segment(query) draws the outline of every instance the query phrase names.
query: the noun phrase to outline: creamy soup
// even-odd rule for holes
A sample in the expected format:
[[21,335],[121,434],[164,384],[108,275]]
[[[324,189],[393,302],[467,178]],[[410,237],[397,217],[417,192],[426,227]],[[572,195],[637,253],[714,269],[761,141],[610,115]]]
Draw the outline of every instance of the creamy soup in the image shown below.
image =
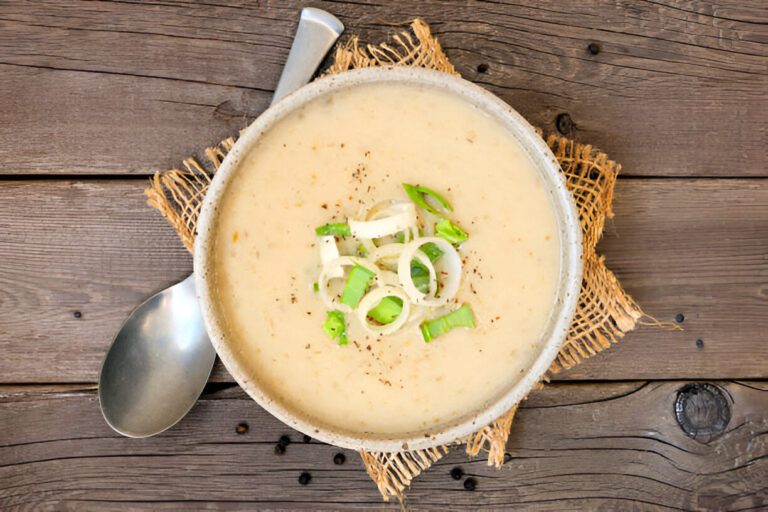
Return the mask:
[[[392,83],[364,85],[319,97],[280,121],[267,131],[244,161],[223,195],[215,225],[213,289],[229,344],[265,392],[298,415],[337,431],[353,434],[404,434],[455,423],[512,386],[532,361],[545,325],[553,310],[559,276],[560,246],[556,216],[547,192],[526,153],[499,123],[463,100],[441,91]],[[420,184],[439,192],[453,207],[452,217],[470,236],[458,249],[464,264],[456,302],[470,304],[477,328],[457,328],[425,344],[418,325],[383,336],[373,336],[352,320],[347,325],[349,345],[341,346],[322,329],[328,309],[313,288],[321,269],[315,227],[331,222],[344,222],[380,201],[407,199],[401,183]]]

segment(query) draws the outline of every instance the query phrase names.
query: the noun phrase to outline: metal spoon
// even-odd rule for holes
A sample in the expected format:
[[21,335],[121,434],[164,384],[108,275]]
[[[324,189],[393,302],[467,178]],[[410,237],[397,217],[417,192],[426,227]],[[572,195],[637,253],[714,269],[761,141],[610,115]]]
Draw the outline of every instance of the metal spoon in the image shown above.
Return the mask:
[[[187,414],[203,390],[213,366],[216,354],[205,330],[197,301],[193,274],[181,282],[153,296],[133,311],[116,336],[104,360],[99,378],[99,397],[101,410],[106,421],[114,430],[128,437],[145,437],[157,434],[171,427]],[[330,48],[344,29],[343,24],[331,14],[316,8],[304,8],[302,12],[296,35],[273,98],[273,103],[308,82]]]

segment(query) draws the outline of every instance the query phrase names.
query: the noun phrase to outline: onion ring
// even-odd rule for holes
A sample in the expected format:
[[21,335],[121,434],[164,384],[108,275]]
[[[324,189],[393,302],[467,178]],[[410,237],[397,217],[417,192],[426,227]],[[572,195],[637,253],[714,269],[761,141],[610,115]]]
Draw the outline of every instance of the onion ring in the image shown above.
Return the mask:
[[[452,244],[439,237],[422,237],[406,244],[400,256],[398,263],[398,275],[404,290],[415,304],[430,306],[439,306],[445,304],[455,296],[458,290],[461,276],[462,266],[461,258]],[[441,291],[434,290],[432,280],[435,275],[434,267],[429,259],[424,253],[419,251],[420,247],[430,242],[437,246],[443,253],[441,260],[445,263],[447,276]],[[415,258],[430,270],[430,291],[426,294],[422,293],[414,286],[410,273],[410,261]]]
[[[389,334],[399,329],[408,319],[410,311],[410,302],[407,295],[399,287],[388,285],[384,285],[375,288],[366,294],[359,303],[357,309],[357,318],[366,330],[375,335],[384,335]],[[401,299],[403,303],[401,312],[398,316],[392,323],[380,325],[371,324],[368,320],[368,312],[379,304],[381,300],[389,296],[396,297]]]
[[[346,256],[342,256],[324,264],[318,279],[318,292],[322,301],[330,309],[338,309],[344,312],[351,312],[352,310],[349,306],[340,302],[335,302],[328,292],[328,284],[330,280],[336,278],[332,274],[336,272],[336,269],[340,269],[344,266],[349,266],[360,265],[374,272],[377,278],[380,278],[381,271],[376,265],[369,261],[361,258]],[[337,277],[343,277],[343,270],[342,275]]]

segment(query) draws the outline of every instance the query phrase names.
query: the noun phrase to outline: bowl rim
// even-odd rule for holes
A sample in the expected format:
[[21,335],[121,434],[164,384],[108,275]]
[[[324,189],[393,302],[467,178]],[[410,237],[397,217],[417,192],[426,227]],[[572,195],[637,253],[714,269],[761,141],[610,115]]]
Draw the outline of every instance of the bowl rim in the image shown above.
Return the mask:
[[[565,179],[557,160],[540,135],[520,114],[498,97],[481,87],[454,75],[426,69],[399,66],[385,66],[352,70],[320,78],[285,97],[264,111],[242,134],[220,165],[212,180],[201,207],[194,246],[194,266],[196,290],[204,323],[212,343],[224,365],[247,394],[274,416],[290,426],[316,439],[341,447],[358,450],[395,452],[430,448],[458,441],[495,420],[525,398],[540,381],[553,362],[564,342],[576,309],[582,278],[582,230],[573,196],[567,189]],[[250,375],[226,342],[226,337],[215,307],[209,263],[218,204],[244,158],[268,129],[286,115],[314,99],[330,92],[365,84],[395,82],[436,88],[459,96],[503,124],[526,152],[545,183],[557,217],[561,248],[558,294],[545,330],[537,347],[538,353],[520,379],[489,401],[479,405],[477,410],[463,416],[455,423],[413,433],[384,435],[378,434],[367,435],[341,431],[313,422],[266,393]]]

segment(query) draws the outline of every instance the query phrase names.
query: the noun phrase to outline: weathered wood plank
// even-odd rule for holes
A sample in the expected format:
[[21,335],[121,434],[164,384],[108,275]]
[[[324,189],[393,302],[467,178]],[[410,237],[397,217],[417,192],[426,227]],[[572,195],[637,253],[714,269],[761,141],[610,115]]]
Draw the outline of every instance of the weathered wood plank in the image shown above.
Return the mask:
[[[397,505],[383,505],[357,454],[317,442],[303,443],[302,436],[269,415],[236,388],[207,394],[180,424],[158,437],[141,440],[122,438],[110,430],[101,418],[93,386],[0,388],[0,508],[33,508],[37,510],[222,509],[300,508],[398,510]],[[406,505],[414,509],[520,508],[527,510],[759,510],[768,505],[768,435],[768,389],[764,383],[717,383],[729,402],[731,418],[722,436],[704,444],[689,438],[676,423],[673,404],[684,382],[648,382],[552,385],[533,393],[517,415],[507,448],[512,460],[500,471],[487,467],[482,459],[471,461],[458,448],[416,480],[406,496]],[[458,466],[477,482],[477,492],[463,491],[463,480],[452,480],[450,470]],[[292,442],[282,456],[275,453],[274,447],[281,435],[290,435]],[[296,480],[304,470],[313,476],[309,485],[301,486]],[[334,465],[334,454],[344,452],[346,464]],[[236,434],[236,426],[248,423],[248,433]]]
[[113,336],[130,311],[152,294],[178,281],[191,272],[191,258],[173,231],[161,216],[145,204],[142,190],[149,183],[142,180],[129,181],[43,182],[3,182],[0,186],[0,258],[3,268],[0,278],[0,350],[4,355],[0,370],[4,382],[43,382],[94,381],[102,358]]
[[[419,16],[429,21],[459,71],[467,78],[490,88],[540,127],[553,132],[557,114],[568,113],[574,122],[570,135],[602,147],[631,174],[656,175],[765,176],[768,139],[763,123],[768,114],[764,93],[768,85],[768,10],[765,5],[719,7],[698,0],[679,5],[661,2],[621,3],[603,0],[536,5],[525,2],[311,2],[340,16],[351,32],[379,42],[393,29],[380,20],[401,20]],[[175,164],[193,151],[233,133],[265,106],[288,51],[300,5],[296,2],[231,2],[227,4],[174,2],[87,2],[68,0],[64,2],[0,2],[0,105],[0,155],[12,163],[2,173],[27,174],[50,173],[146,173]]]
[[[624,284],[649,313],[664,321],[683,313],[685,332],[668,332],[644,326],[611,349],[557,378],[578,379],[721,378],[766,378],[768,312],[768,180],[631,179],[618,181],[616,215],[600,248]],[[95,382],[101,361],[112,337],[130,311],[148,296],[186,276],[191,270],[191,259],[164,220],[143,203],[144,180],[91,180],[83,181],[0,181],[0,354],[0,383]],[[231,379],[221,368],[214,373],[214,381]],[[703,348],[696,347],[696,339],[703,339]]]
[[150,173],[180,166],[182,159],[202,152],[206,146],[214,145],[224,138],[236,133],[267,106],[272,93],[184,81],[172,81],[131,76],[42,69],[0,64],[0,155],[5,163],[2,174],[13,174],[20,170],[25,174],[51,174],[88,173],[103,174]]
[[[622,372],[649,378],[737,378],[741,375],[764,378],[768,369],[768,345],[764,342],[768,324],[768,186],[763,180],[619,180],[614,208],[617,216],[608,222],[606,233],[598,248],[623,285],[647,312],[659,319],[670,321],[682,313],[684,332],[667,332],[643,326],[606,352],[567,372],[563,377],[578,378],[621,378]],[[648,363],[654,368],[642,369]],[[746,363],[752,358],[757,364]]]

